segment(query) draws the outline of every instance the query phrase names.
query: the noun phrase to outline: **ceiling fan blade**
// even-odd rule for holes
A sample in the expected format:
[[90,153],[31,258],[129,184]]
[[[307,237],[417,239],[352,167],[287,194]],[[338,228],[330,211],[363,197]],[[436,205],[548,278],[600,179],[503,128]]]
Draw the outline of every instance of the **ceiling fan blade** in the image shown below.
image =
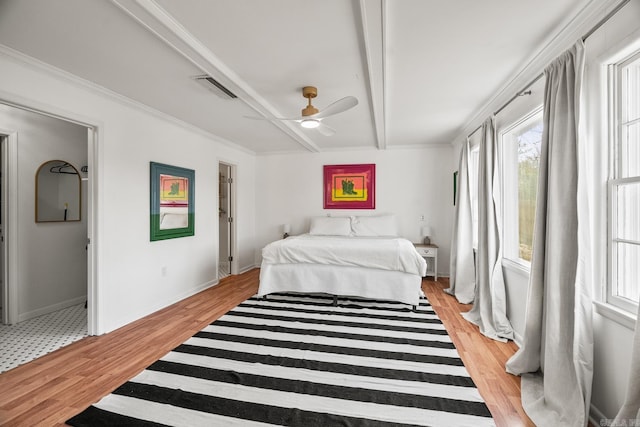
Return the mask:
[[343,112],[354,107],[358,104],[358,99],[352,96],[348,96],[329,105],[318,113],[310,117],[317,118],[323,118]]
[[255,120],[277,121],[299,121],[303,119],[302,117],[291,118],[287,118],[271,117],[272,118],[266,117],[245,116],[242,116],[245,118]]
[[316,129],[319,133],[325,136],[331,136],[335,134],[336,130],[326,125],[321,122],[319,126]]

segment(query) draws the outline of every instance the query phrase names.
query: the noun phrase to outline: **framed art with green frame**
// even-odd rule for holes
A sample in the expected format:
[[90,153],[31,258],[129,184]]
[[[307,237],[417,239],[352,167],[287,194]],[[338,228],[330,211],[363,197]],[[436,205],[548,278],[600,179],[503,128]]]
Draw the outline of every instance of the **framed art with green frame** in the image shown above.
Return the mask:
[[194,223],[195,217],[194,204],[195,170],[183,168],[154,162],[150,162],[150,240],[155,241],[190,236],[194,236]]

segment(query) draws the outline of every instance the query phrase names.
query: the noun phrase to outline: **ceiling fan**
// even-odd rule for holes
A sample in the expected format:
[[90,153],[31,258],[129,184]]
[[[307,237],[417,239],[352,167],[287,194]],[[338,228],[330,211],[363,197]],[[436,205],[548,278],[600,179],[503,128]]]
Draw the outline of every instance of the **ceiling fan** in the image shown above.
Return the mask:
[[308,105],[301,111],[301,116],[292,118],[272,118],[246,117],[257,120],[282,121],[294,121],[299,122],[302,127],[310,129],[316,129],[322,134],[326,136],[332,136],[336,131],[322,122],[324,118],[341,113],[356,106],[358,102],[357,98],[350,96],[345,97],[329,105],[321,111],[312,105],[311,99],[317,97],[317,88],[312,86],[304,86],[302,90],[303,97],[308,98]]

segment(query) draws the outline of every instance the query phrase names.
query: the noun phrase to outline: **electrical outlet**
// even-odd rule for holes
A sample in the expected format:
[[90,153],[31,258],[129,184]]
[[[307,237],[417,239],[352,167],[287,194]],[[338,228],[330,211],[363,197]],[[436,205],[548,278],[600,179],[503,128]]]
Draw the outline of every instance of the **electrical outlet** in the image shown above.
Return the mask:
[[167,274],[167,268],[168,267],[164,266],[162,267],[161,268],[161,274],[164,278]]
[[424,215],[421,215],[420,217],[420,221],[424,221]]

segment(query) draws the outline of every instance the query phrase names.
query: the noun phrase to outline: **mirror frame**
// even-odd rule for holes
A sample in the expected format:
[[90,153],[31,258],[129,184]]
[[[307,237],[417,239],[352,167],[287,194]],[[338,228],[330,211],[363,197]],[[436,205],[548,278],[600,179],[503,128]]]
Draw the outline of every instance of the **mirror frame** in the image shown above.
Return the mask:
[[[35,223],[73,222],[80,222],[82,219],[82,190],[81,177],[79,171],[68,161],[56,159],[46,161],[40,165],[36,171],[35,178]],[[39,206],[38,202],[39,188],[39,176],[41,170],[52,163],[63,163],[65,166],[73,169],[78,180],[78,219],[46,220],[39,220],[38,211]]]

